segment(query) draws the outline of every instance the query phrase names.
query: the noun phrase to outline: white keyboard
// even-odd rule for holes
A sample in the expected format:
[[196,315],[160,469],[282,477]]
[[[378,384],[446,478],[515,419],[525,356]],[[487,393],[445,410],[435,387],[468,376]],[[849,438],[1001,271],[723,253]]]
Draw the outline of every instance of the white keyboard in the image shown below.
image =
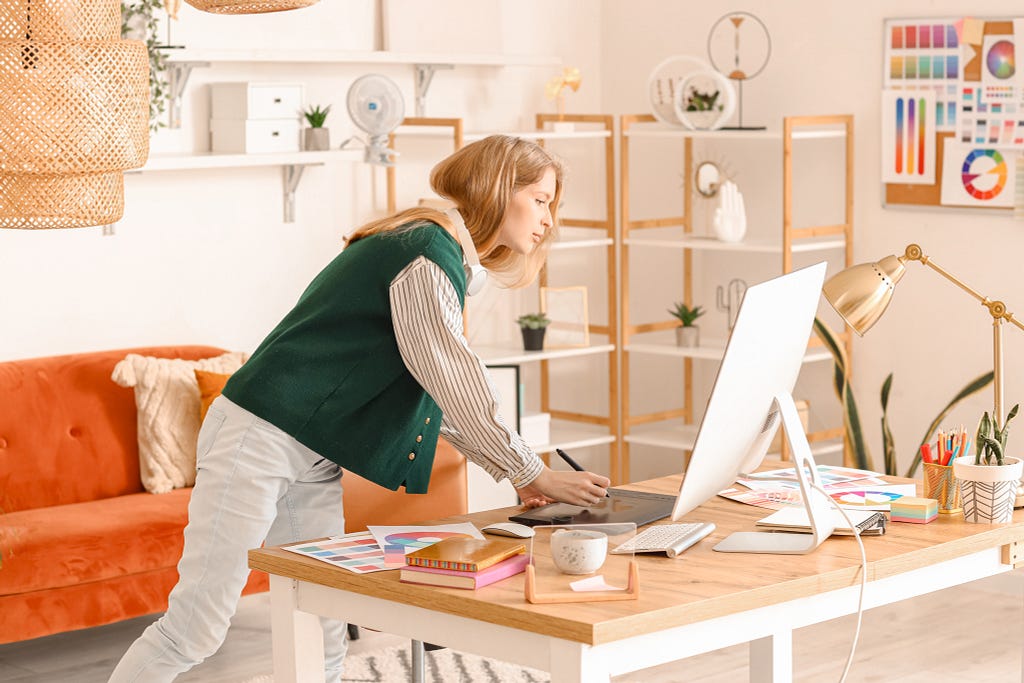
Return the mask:
[[664,552],[672,559],[714,531],[716,527],[714,523],[708,522],[690,523],[665,524],[653,526],[637,534],[633,538],[611,550],[611,554],[623,554]]

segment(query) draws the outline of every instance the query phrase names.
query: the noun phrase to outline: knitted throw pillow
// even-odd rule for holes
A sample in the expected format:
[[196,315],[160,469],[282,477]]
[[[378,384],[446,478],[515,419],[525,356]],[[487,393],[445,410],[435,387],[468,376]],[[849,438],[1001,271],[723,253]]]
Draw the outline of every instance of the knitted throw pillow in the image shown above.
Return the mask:
[[197,439],[200,423],[200,393],[194,373],[195,369],[228,374],[238,369],[248,357],[243,352],[229,352],[216,357],[194,361],[160,358],[129,354],[115,366],[112,375],[113,382],[125,387],[134,387],[137,410],[138,440],[141,480],[145,489],[152,493],[164,493],[173,489],[194,485],[196,472],[195,463]]

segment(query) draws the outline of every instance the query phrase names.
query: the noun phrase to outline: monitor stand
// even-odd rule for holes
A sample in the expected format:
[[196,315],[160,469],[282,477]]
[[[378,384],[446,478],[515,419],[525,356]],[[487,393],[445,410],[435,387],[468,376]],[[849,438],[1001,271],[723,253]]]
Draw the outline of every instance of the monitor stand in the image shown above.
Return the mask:
[[793,453],[793,463],[811,530],[811,534],[779,532],[735,532],[713,547],[714,551],[729,552],[784,554],[805,554],[811,552],[833,533],[834,528],[830,514],[831,502],[824,494],[811,488],[812,483],[818,487],[822,486],[820,476],[791,394],[787,393],[775,396],[773,408],[778,408],[787,439]]

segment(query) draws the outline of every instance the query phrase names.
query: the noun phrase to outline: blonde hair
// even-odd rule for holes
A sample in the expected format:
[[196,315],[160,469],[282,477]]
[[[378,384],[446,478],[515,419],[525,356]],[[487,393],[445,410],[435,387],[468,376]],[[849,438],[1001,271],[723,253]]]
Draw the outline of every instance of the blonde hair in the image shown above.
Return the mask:
[[[561,161],[535,142],[504,135],[493,135],[468,145],[438,163],[431,172],[430,185],[439,196],[452,202],[460,212],[471,235],[482,265],[507,287],[523,287],[533,282],[545,262],[550,245],[557,239],[557,212],[563,185],[564,167]],[[554,170],[556,187],[551,203],[552,228],[546,231],[542,240],[529,254],[519,254],[504,246],[496,244],[505,214],[515,192],[540,181],[548,169]],[[443,212],[433,208],[419,207],[405,210],[362,226],[347,238],[348,245],[370,235],[400,229],[412,229],[428,222],[437,223],[455,235],[453,223]]]

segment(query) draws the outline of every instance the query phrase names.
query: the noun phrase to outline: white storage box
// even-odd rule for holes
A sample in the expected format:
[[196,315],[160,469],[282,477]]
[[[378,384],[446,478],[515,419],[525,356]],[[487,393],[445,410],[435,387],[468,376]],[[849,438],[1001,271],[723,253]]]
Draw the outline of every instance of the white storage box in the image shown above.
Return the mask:
[[529,446],[534,447],[550,443],[550,414],[546,413],[531,413],[527,412],[520,416],[520,434]]
[[300,84],[280,83],[239,82],[211,84],[211,112],[210,116],[212,120],[245,119],[299,119],[302,113],[304,87]]
[[300,150],[300,129],[298,119],[279,119],[275,120],[210,120],[211,150],[215,153],[252,153],[291,152]]

